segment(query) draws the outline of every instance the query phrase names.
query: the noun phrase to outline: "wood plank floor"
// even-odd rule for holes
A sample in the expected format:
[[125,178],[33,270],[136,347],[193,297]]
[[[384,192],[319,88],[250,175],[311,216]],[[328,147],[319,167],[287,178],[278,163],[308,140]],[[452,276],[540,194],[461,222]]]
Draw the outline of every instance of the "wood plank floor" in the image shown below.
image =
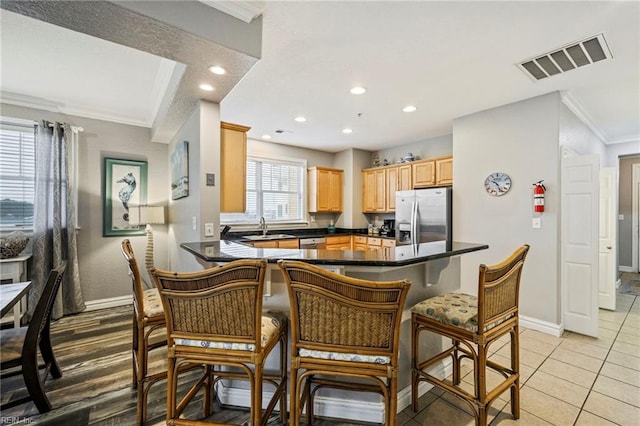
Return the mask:
[[[52,342],[58,362],[64,375],[58,380],[49,379],[46,383],[46,392],[54,408],[50,413],[39,414],[33,403],[29,402],[0,412],[0,424],[14,424],[20,421],[27,424],[78,426],[91,425],[135,425],[136,392],[130,387],[132,381],[130,348],[131,342],[131,321],[132,309],[130,305],[64,317],[52,323]],[[166,409],[166,382],[162,381],[152,387],[150,392],[147,425],[164,424]],[[25,396],[26,392],[21,375],[1,380],[0,386],[2,403]],[[209,419],[213,421],[240,424],[247,422],[249,410],[226,408]],[[150,361],[150,369],[161,368],[166,365],[164,348],[153,351]],[[193,403],[185,414],[190,418],[198,418],[201,408],[201,404]],[[347,423],[320,420],[314,424],[322,426],[335,425],[347,425]],[[278,416],[274,414],[268,425],[281,425]]]

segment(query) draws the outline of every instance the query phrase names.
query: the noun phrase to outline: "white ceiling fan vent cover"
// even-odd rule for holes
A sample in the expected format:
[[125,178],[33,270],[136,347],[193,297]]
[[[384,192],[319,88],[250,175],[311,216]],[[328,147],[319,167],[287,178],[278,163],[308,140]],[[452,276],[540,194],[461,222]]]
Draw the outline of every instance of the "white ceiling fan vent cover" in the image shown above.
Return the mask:
[[541,54],[523,61],[517,65],[526,75],[534,80],[540,80],[604,60],[613,58],[612,54],[609,49],[603,34],[598,34],[570,44],[547,53]]

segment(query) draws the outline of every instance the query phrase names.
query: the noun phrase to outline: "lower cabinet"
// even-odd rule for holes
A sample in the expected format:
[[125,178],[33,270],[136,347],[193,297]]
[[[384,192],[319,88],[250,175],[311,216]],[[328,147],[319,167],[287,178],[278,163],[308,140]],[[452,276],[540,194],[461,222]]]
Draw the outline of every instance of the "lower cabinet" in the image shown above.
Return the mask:
[[251,246],[258,248],[295,248],[295,249],[299,248],[299,239],[284,239],[282,240],[260,241],[249,243]]
[[351,242],[352,238],[351,235],[343,235],[339,236],[330,236],[326,237],[326,250],[351,250],[352,245]]

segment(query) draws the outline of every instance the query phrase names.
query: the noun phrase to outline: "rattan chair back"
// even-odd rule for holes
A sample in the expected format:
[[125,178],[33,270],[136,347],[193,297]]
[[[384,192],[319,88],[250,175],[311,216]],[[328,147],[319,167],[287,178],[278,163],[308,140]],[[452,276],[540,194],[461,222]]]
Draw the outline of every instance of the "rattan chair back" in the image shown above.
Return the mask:
[[137,317],[144,317],[143,293],[144,291],[142,284],[142,279],[134,252],[130,240],[124,239],[121,244],[121,249],[127,263],[130,277],[132,282],[132,288],[134,315]]
[[402,310],[410,282],[406,280],[383,282],[376,282],[357,279],[338,274],[319,267],[302,262],[280,260],[279,264],[283,272],[287,283],[291,308],[292,354],[296,354],[298,349],[302,348],[312,350],[385,356],[392,358],[392,365],[397,363],[397,349]]
[[183,339],[253,344],[256,351],[260,351],[262,301],[264,276],[266,269],[266,260],[239,260],[220,266],[196,272],[172,272],[155,269],[152,272],[161,295],[167,322],[167,329],[170,347],[174,344],[175,339]]
[[481,264],[479,268],[478,297],[478,334],[483,334],[486,326],[518,315],[519,289],[524,262],[529,249],[529,245],[522,245],[505,260],[492,266]]

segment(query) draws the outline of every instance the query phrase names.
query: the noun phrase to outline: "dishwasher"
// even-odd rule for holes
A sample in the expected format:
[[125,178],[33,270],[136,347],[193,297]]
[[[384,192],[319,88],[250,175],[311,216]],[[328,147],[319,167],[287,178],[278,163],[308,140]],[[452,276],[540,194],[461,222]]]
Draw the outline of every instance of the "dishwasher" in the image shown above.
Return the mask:
[[326,248],[326,237],[316,237],[314,238],[299,238],[299,249],[322,249]]

